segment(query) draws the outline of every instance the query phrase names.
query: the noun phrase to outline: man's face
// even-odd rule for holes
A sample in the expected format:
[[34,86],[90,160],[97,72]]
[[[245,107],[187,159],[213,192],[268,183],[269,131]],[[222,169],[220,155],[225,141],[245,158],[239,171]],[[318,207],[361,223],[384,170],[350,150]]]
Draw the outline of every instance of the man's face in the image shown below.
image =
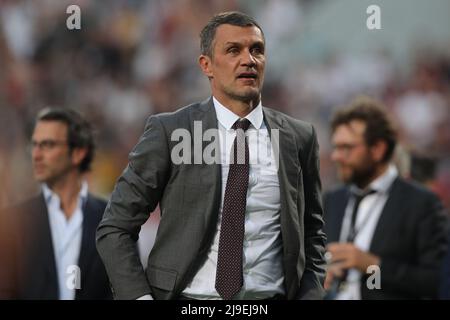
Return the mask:
[[265,60],[264,51],[265,47],[262,33],[256,26],[242,27],[225,24],[219,26],[216,30],[215,37],[213,44],[213,56],[210,57],[202,55],[199,60],[203,71],[211,80],[212,91],[213,95],[225,104],[229,101],[235,100],[246,102],[252,101],[259,102],[262,87],[264,78]]
[[67,141],[67,125],[58,121],[38,121],[35,127],[32,137],[32,160],[35,179],[39,182],[43,182],[51,184],[57,181],[75,167],[73,163],[70,150]]
[[333,150],[332,155],[332,159],[337,165],[339,178],[346,183],[354,183],[363,188],[373,177],[376,170],[377,162],[372,155],[369,146],[365,143],[364,134],[366,127],[365,123],[361,121],[355,120],[349,123],[338,126],[332,136]]

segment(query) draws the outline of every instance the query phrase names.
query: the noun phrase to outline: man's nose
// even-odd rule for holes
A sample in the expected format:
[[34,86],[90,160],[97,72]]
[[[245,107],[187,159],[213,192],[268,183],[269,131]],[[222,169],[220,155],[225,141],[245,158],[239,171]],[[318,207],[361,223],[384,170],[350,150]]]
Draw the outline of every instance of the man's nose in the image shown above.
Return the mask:
[[256,61],[255,58],[250,51],[251,50],[244,50],[243,52],[242,65],[244,65],[248,67],[253,67],[256,65]]
[[42,151],[40,147],[34,146],[33,146],[31,151],[32,157],[33,161],[34,160],[38,159],[42,157]]

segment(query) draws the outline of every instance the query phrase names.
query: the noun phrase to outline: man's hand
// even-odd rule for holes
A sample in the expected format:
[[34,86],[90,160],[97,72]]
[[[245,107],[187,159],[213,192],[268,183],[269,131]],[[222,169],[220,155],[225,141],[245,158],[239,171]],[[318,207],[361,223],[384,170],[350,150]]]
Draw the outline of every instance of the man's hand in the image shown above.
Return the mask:
[[380,259],[379,257],[368,252],[365,252],[356,247],[353,243],[331,243],[326,247],[330,255],[329,262],[331,265],[329,269],[330,276],[337,276],[341,275],[343,271],[353,268],[357,269],[361,272],[365,273],[370,265],[380,265]]
[[329,288],[332,282],[335,277],[341,277],[344,273],[344,271],[349,269],[354,268],[363,273],[365,273],[370,265],[379,265],[381,261],[379,257],[368,252],[365,252],[356,247],[353,243],[339,243],[336,242],[328,244],[327,248],[328,260],[329,266],[328,268],[324,286],[326,290]]

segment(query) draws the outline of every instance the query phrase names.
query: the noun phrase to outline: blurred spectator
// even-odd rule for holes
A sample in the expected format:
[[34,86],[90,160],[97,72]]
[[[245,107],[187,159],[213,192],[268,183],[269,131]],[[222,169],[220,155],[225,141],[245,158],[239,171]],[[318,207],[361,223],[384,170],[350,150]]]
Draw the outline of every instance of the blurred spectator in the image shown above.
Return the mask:
[[94,154],[94,144],[90,125],[77,113],[69,109],[43,109],[38,115],[31,142],[34,178],[43,185],[39,195],[6,210],[2,217],[2,231],[0,247],[0,260],[2,272],[0,272],[0,299],[59,299],[63,300],[110,299],[112,296],[106,271],[95,248],[95,232],[106,206],[106,202],[88,193],[88,185],[83,176],[89,171]]
[[435,178],[437,166],[437,158],[427,155],[421,155],[417,153],[413,153],[411,157],[411,178],[423,184],[432,189]]
[[[434,298],[438,296],[440,265],[446,249],[446,220],[440,200],[431,192],[402,178],[391,162],[396,143],[396,133],[386,113],[377,101],[366,98],[361,98],[353,101],[349,107],[336,112],[331,125],[333,148],[332,159],[336,162],[340,178],[347,185],[329,193],[324,196],[325,228],[328,238],[328,253],[330,257],[330,264],[325,285],[328,290],[329,298],[342,300],[377,299],[407,299]],[[371,283],[374,287],[369,286],[368,275],[373,273],[367,268],[377,266],[380,271],[374,276],[379,278],[378,288],[376,280]]]

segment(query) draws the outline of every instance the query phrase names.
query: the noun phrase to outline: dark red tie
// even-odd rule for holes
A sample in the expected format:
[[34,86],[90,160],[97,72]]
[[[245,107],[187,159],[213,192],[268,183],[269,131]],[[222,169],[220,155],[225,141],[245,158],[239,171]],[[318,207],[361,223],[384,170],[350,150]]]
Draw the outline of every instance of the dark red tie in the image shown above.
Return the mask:
[[250,121],[246,119],[242,119],[235,122],[232,127],[236,132],[236,137],[233,144],[231,155],[231,159],[224,198],[219,244],[215,287],[217,291],[223,299],[228,300],[240,291],[243,284],[243,275],[242,271],[243,261],[243,243],[245,227],[245,222],[246,200],[249,177],[249,152],[247,140],[245,137],[245,131],[250,127]]

